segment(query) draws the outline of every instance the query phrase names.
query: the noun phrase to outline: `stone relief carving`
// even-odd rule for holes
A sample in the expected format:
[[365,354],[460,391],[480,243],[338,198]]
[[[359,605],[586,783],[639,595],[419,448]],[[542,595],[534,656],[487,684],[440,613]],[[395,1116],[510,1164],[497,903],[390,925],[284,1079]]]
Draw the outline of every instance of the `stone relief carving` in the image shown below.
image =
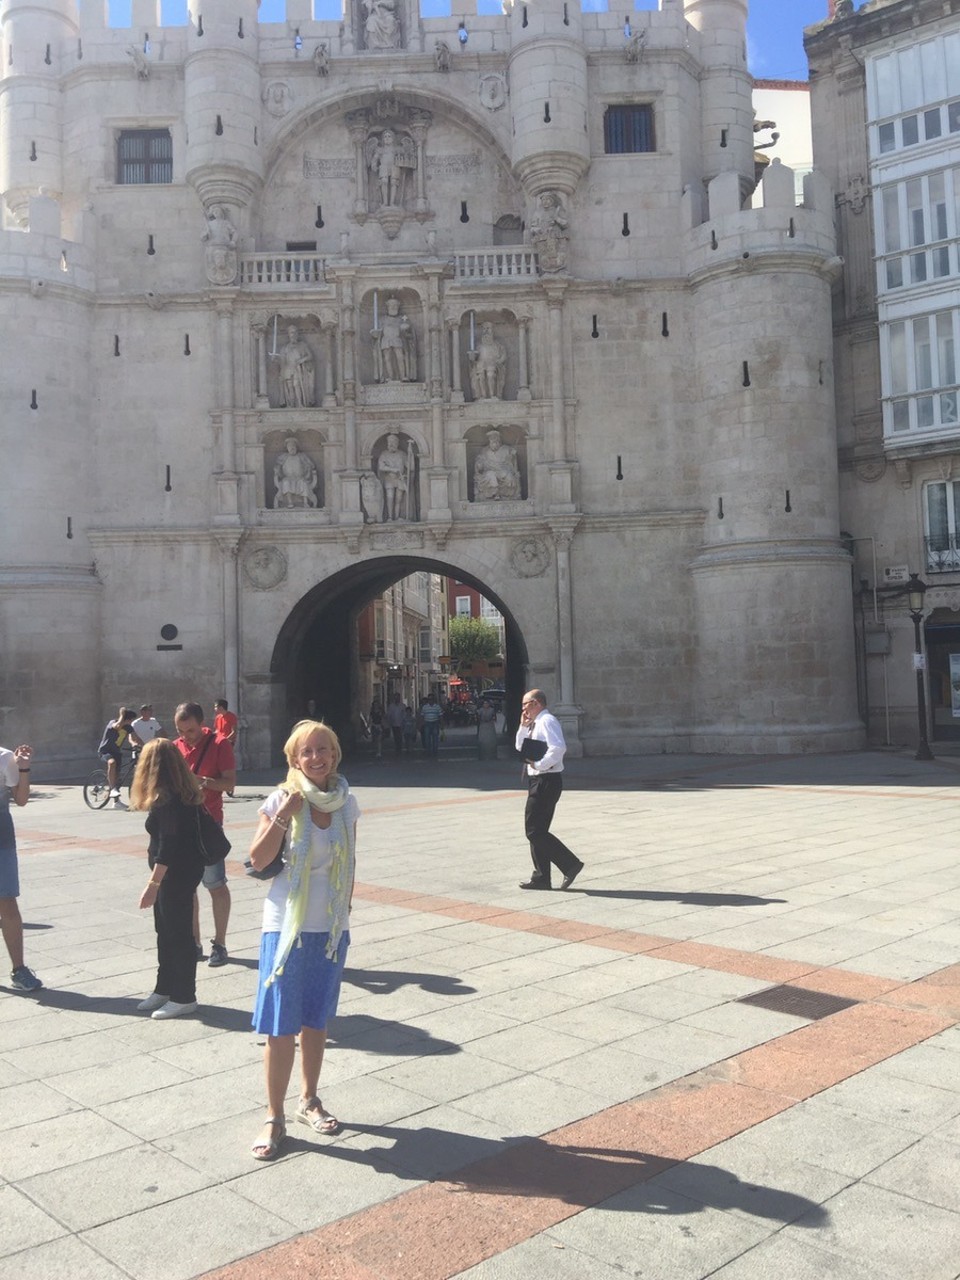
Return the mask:
[[297,325],[290,325],[287,329],[287,342],[276,352],[270,351],[270,358],[279,362],[279,406],[290,408],[312,407],[315,403],[315,360],[310,347],[301,338]]
[[491,428],[486,432],[487,446],[478,453],[474,463],[474,501],[483,502],[521,499],[521,481],[516,448],[503,442],[500,429]]
[[386,314],[381,317],[375,300],[374,328],[370,331],[373,342],[374,378],[377,383],[398,382],[417,382],[418,367],[416,333],[406,314],[402,313],[399,299],[392,296],[387,299],[384,310]]
[[276,546],[263,546],[249,552],[243,561],[244,575],[255,590],[271,590],[284,581],[287,575],[287,561],[282,552]]
[[135,74],[139,80],[144,81],[148,79],[150,75],[150,65],[142,50],[135,45],[130,44],[126,51],[132,62],[132,66]]
[[208,281],[216,285],[230,285],[236,278],[238,268],[237,241],[237,233],[223,205],[212,205],[207,215],[207,226],[201,240],[206,244],[205,255],[205,270]]
[[638,66],[642,61],[648,34],[644,29],[633,34],[627,41],[624,47],[624,57],[627,63]]
[[426,197],[426,138],[433,117],[430,112],[405,106],[396,97],[385,95],[377,99],[373,107],[346,113],[345,120],[355,153],[355,172],[356,192],[352,217],[362,225],[370,216],[378,220],[388,238],[396,238],[406,218],[413,216],[422,221],[431,216]]
[[317,508],[319,504],[317,489],[319,476],[315,464],[305,453],[301,452],[297,438],[292,436],[286,439],[284,452],[277,456],[272,470],[275,490],[273,505],[275,509],[298,509]]
[[262,100],[268,113],[277,118],[284,117],[293,107],[293,94],[288,84],[280,81],[275,81],[266,85],[262,92]]
[[479,97],[482,106],[491,111],[499,110],[505,105],[507,96],[505,77],[501,74],[489,74],[481,78],[479,84]]
[[313,58],[313,62],[318,76],[325,77],[329,74],[330,66],[330,58],[328,48],[325,41],[320,41],[314,49]]
[[544,540],[538,537],[526,537],[515,540],[511,546],[509,554],[510,565],[516,575],[522,578],[542,577],[550,563],[550,551]]
[[530,223],[530,241],[539,253],[541,270],[551,274],[565,269],[569,221],[560,193],[549,190],[540,193],[537,209]]
[[862,214],[870,194],[870,186],[864,175],[858,174],[851,178],[847,192],[847,199],[851,212],[855,215]]
[[479,149],[468,153],[456,154],[458,153],[432,155],[427,157],[426,164],[427,174],[432,177],[443,176],[474,177],[478,178],[482,175],[483,161],[482,153]]
[[359,0],[363,13],[364,47],[369,50],[388,50],[401,48],[402,35],[396,0]]
[[382,523],[384,518],[384,499],[383,488],[376,474],[371,471],[363,473],[360,478],[360,488],[361,506],[364,516],[364,521],[369,524]]
[[348,158],[332,158],[310,157],[305,155],[303,159],[303,175],[305,179],[317,178],[327,180],[333,179],[340,180],[349,180],[355,176],[355,163]]
[[488,321],[481,324],[479,341],[476,347],[468,352],[471,388],[475,399],[501,399],[503,395],[507,356],[506,347],[495,338],[492,323]]
[[439,39],[435,41],[434,48],[435,67],[438,72],[445,73],[450,71],[451,63],[451,50],[449,45],[444,41]]
[[395,432],[389,432],[373,461],[373,476],[381,489],[382,499],[378,507],[372,484],[367,484],[367,497],[372,514],[380,513],[380,520],[375,520],[367,513],[367,502],[364,502],[364,513],[369,523],[405,521],[413,521],[418,518],[417,501],[417,453],[414,441]]

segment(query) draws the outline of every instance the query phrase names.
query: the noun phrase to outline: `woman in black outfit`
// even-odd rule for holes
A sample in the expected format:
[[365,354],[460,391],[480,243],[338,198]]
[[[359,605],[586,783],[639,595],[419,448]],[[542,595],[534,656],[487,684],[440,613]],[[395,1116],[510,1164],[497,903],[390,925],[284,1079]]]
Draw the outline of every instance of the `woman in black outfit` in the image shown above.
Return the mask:
[[143,747],[131,789],[131,809],[148,810],[145,826],[150,838],[148,857],[151,875],[138,903],[141,909],[153,906],[157,938],[158,970],[155,990],[137,1006],[157,1019],[169,1019],[196,1011],[196,951],[193,934],[193,899],[203,872],[198,836],[198,808],[202,803],[202,789],[172,741],[158,737]]

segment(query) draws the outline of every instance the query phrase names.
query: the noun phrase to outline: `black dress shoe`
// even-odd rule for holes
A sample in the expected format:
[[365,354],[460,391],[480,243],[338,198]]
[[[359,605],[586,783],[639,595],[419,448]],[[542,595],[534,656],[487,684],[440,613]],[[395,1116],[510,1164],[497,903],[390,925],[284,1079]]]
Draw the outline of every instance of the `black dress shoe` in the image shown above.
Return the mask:
[[530,881],[520,883],[519,888],[527,890],[551,890],[553,885],[540,879],[531,879]]
[[564,890],[568,889],[583,869],[584,865],[582,862],[579,867],[570,874],[564,877],[561,885],[561,889]]

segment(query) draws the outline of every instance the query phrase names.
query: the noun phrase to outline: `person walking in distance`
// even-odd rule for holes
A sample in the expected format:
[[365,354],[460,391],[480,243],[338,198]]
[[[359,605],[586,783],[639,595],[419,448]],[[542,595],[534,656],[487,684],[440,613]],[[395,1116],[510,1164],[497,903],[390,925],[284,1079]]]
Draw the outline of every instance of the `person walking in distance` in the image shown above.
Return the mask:
[[[179,735],[175,744],[203,789],[203,802],[209,813],[219,824],[223,825],[223,793],[232,791],[236,783],[236,766],[232,745],[203,725],[204,713],[200,704],[189,702],[178,705],[175,715],[175,725]],[[211,968],[227,964],[226,935],[231,906],[231,897],[226,878],[225,860],[204,867],[202,882],[210,893],[215,932],[208,964]],[[198,960],[203,957],[199,926],[199,902],[194,897],[194,936]]]
[[549,829],[562,791],[563,759],[567,748],[560,723],[548,710],[546,696],[542,690],[532,689],[523,696],[520,725],[516,737],[516,748],[524,760],[528,791],[525,809],[525,834],[530,843],[533,871],[529,880],[519,885],[524,890],[551,890],[551,864],[555,864],[563,877],[561,888],[567,890],[585,866]]
[[391,731],[395,755],[399,756],[402,750],[403,742],[404,707],[399,693],[394,693],[391,701],[387,707],[386,718]]
[[[215,715],[214,730],[217,736],[228,742],[233,749],[236,761],[238,725],[238,716],[229,710],[227,699],[222,698],[215,701]],[[234,793],[232,789],[227,794],[232,797]]]
[[0,748],[0,929],[11,960],[12,971],[10,984],[16,992],[33,992],[43,987],[43,982],[24,964],[23,925],[17,901],[19,894],[18,861],[14,828],[10,812],[11,801],[19,807],[26,805],[29,795],[32,748],[24,743],[13,750]]
[[420,716],[423,729],[423,742],[427,757],[437,759],[439,750],[440,730],[443,711],[432,691],[423,703],[420,710]]

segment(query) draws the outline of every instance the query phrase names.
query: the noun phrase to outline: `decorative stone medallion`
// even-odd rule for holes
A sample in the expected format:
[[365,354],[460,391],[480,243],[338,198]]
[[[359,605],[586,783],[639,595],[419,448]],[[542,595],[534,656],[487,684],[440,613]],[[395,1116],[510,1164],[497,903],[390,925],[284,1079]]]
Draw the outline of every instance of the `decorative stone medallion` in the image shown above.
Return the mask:
[[511,547],[509,554],[510,565],[518,577],[529,578],[542,576],[546,571],[550,562],[550,552],[544,541],[537,537],[526,537],[515,540]]
[[490,74],[481,78],[479,84],[479,95],[481,104],[490,111],[500,110],[506,103],[506,85],[504,77],[500,74]]
[[257,590],[271,590],[284,581],[287,575],[287,559],[276,546],[263,546],[253,550],[245,557],[243,565],[245,576],[252,587]]

